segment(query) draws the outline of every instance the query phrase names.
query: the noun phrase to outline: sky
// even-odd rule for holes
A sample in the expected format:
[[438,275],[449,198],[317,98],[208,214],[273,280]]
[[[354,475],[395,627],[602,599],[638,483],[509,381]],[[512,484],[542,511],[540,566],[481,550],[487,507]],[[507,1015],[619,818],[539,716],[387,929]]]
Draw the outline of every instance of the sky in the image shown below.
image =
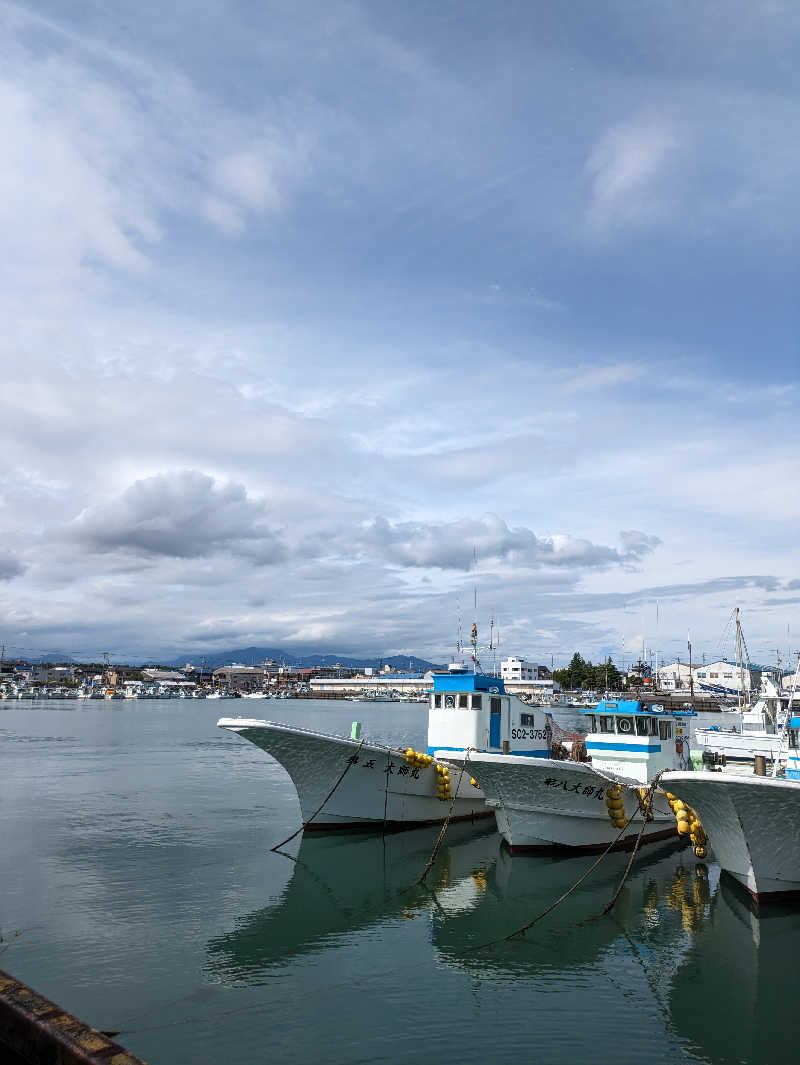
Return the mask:
[[9,656],[54,653],[119,660],[260,646],[351,655],[413,654],[445,661],[476,615],[483,642],[493,615],[501,652],[559,666],[573,654],[631,662],[644,646],[665,660],[686,656],[689,632],[696,660],[731,652],[729,617],[738,604],[752,660],[789,663],[800,644],[800,493],[797,486],[800,382],[800,8],[781,0],[436,3],[134,0],[0,4],[0,447],[0,637]]

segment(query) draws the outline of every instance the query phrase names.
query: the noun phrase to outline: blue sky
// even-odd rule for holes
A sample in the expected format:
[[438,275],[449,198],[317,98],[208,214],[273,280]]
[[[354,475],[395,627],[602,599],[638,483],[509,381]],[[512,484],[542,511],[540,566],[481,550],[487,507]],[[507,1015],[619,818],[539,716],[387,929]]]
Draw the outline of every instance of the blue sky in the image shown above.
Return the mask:
[[0,517],[0,634],[10,649],[134,655],[262,644],[298,651],[444,656],[453,648],[458,612],[471,616],[473,546],[478,556],[479,623],[499,619],[503,651],[558,662],[574,651],[630,659],[641,644],[683,655],[689,628],[697,654],[716,655],[732,606],[739,604],[753,657],[785,656],[800,639],[797,462],[800,115],[800,14],[793,3],[610,4],[134,3],[62,3],[0,6],[0,240],[3,244]]

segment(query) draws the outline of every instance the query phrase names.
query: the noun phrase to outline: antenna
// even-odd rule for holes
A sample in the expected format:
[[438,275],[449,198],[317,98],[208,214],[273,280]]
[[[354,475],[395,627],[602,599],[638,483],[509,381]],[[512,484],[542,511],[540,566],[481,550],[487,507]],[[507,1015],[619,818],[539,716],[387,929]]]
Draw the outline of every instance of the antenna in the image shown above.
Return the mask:
[[474,618],[477,618],[477,549],[475,545],[473,545],[473,578],[474,582],[473,586],[474,598]]

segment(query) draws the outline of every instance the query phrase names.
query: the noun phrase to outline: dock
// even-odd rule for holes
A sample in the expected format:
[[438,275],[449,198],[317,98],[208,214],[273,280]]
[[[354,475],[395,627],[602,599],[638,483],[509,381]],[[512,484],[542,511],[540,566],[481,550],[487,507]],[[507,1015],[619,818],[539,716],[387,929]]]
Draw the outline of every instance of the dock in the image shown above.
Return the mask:
[[107,1036],[86,1024],[20,981],[0,970],[0,1058],[5,1065],[115,1065],[146,1065],[143,1061]]

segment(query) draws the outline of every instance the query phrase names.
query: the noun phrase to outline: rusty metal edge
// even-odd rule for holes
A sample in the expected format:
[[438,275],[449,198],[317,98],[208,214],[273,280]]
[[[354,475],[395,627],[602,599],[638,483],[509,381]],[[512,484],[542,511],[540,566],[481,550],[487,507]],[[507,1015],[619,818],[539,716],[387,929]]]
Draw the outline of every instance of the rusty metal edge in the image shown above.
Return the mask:
[[26,1065],[146,1065],[143,1061],[120,1045],[85,1023],[12,976],[0,970],[0,1046],[15,1056],[15,1060]]

